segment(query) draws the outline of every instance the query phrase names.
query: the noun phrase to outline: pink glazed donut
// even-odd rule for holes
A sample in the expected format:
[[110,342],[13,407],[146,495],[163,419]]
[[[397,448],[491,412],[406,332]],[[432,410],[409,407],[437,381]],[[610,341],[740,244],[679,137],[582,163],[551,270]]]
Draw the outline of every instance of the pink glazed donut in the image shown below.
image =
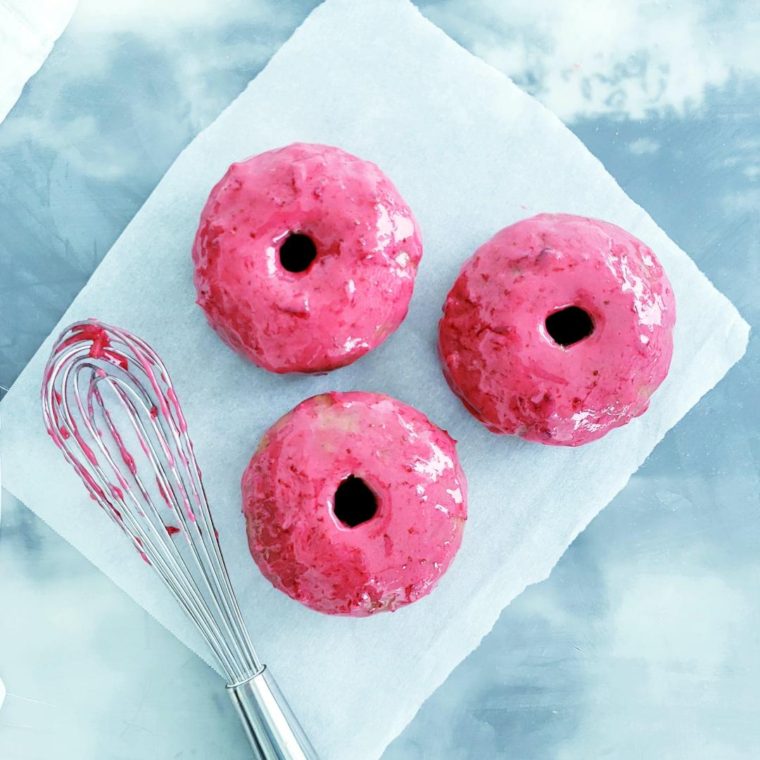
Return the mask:
[[193,248],[197,299],[212,326],[229,345],[261,367],[274,372],[323,372],[349,364],[383,342],[401,323],[407,312],[422,251],[420,235],[412,212],[388,178],[375,165],[334,147],[297,143],[235,163],[212,190],[202,213]]
[[650,397],[667,375],[672,355],[675,302],[672,288],[654,253],[638,239],[612,223],[564,214],[541,214],[505,228],[479,248],[463,268],[445,302],[439,333],[439,346],[447,381],[469,410],[493,432],[513,434],[545,444],[577,446],[599,438],[647,410]]
[[242,479],[243,506],[250,550],[263,575],[290,597],[319,612],[360,617],[400,608],[428,594],[449,566],[459,547],[467,514],[465,477],[457,459],[454,440],[417,410],[387,396],[361,392],[323,394],[306,400],[283,417],[265,434]]

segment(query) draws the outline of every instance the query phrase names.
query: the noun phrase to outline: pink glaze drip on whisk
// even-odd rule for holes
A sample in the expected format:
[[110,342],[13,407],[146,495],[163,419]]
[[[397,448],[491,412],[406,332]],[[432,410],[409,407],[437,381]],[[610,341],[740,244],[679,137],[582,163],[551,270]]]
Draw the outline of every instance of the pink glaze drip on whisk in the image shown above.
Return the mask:
[[173,509],[174,508],[167,492],[160,477],[156,475],[156,481],[158,490],[161,497],[164,502],[169,509]]
[[[104,362],[126,372],[139,371],[147,381],[156,399],[146,410],[151,421],[156,421],[161,416],[175,424],[177,433],[186,435],[187,425],[176,395],[163,371],[159,372],[160,380],[148,355],[136,345],[130,346],[134,355],[131,359],[116,347],[104,326],[94,321],[76,324],[57,343],[45,372],[43,389],[50,385],[56,361],[67,351],[74,350],[80,360],[91,359],[93,363],[87,365],[93,374],[88,395],[89,405],[94,400],[102,412],[110,438],[128,471],[135,479],[139,475],[135,459],[105,406],[100,392],[96,388],[96,381],[107,381],[109,374],[103,367],[94,362]],[[74,442],[90,465],[97,469],[101,464],[91,445],[71,418],[63,419],[61,413],[64,396],[56,387],[49,396],[51,421],[46,430],[58,447],[66,451],[68,442]],[[119,468],[111,467],[116,484],[110,483],[107,492],[85,466],[69,454],[69,460],[87,487],[91,498],[102,505],[119,521],[123,523],[122,513],[112,502],[125,500],[130,485]],[[173,498],[178,498],[190,523],[196,523],[197,519],[185,487],[177,486],[175,494],[167,477],[176,476],[177,458],[171,447],[160,437],[160,448],[169,468],[169,473],[156,475],[155,480],[161,502],[169,509],[174,509]],[[153,454],[150,443],[140,430],[133,426],[132,432],[143,453],[152,461]],[[179,462],[188,469],[191,464],[182,447],[175,441]],[[138,536],[134,540],[138,552],[145,561],[150,562]],[[177,526],[164,524],[165,531],[171,536],[181,531]],[[124,406],[128,403],[124,394],[117,391]],[[75,351],[80,344],[82,352]]]
[[[84,483],[91,498],[123,529],[143,561],[153,566],[198,627],[231,684],[242,683],[262,669],[244,626],[227,574],[184,417],[170,379],[160,359],[146,343],[127,332],[92,320],[72,326],[59,337],[46,367],[42,391],[43,409],[47,432]],[[180,532],[185,540],[173,540]]]

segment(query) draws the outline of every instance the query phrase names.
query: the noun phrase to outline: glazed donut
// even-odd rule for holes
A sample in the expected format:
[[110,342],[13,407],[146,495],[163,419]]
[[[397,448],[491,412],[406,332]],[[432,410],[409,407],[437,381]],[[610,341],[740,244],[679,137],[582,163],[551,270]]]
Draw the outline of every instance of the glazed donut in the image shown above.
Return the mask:
[[324,613],[357,616],[395,610],[428,594],[451,563],[459,547],[467,514],[465,478],[457,458],[454,440],[420,412],[387,396],[361,392],[323,394],[307,399],[279,420],[263,437],[242,478],[243,507],[250,550],[256,564],[273,585],[304,605]]
[[401,324],[407,312],[422,251],[420,235],[412,212],[388,178],[374,165],[335,147],[297,143],[233,164],[211,192],[202,212],[193,247],[194,277],[198,301],[212,327],[228,344],[262,368],[275,372],[322,372],[347,365],[377,346]]
[[621,228],[607,222],[564,214],[542,214],[506,227],[478,249],[463,268],[446,299],[439,328],[439,347],[446,379],[468,409],[491,430],[547,444],[577,446],[599,438],[647,410],[651,396],[667,375],[672,355],[675,302],[672,288],[655,255],[645,244]]

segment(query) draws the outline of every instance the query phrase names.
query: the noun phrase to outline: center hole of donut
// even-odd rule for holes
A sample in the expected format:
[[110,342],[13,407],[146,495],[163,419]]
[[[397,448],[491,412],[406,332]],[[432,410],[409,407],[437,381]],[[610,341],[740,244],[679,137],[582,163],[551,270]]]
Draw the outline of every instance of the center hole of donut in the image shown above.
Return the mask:
[[304,272],[311,264],[317,256],[317,252],[315,244],[309,236],[301,233],[291,233],[282,244],[279,252],[280,262],[285,270],[296,273]]
[[342,481],[336,491],[334,502],[334,512],[339,521],[351,529],[368,521],[374,517],[378,508],[376,496],[373,492],[361,478],[351,475]]
[[594,329],[593,321],[589,313],[577,306],[570,306],[550,314],[545,321],[546,329],[551,338],[559,345],[567,347],[579,342],[592,334]]

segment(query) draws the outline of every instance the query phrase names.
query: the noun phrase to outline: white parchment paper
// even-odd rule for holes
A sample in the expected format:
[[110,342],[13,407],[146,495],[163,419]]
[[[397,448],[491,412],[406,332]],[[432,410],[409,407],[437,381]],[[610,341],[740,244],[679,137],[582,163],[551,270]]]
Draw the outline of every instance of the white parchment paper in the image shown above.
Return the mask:
[[[254,639],[324,757],[333,760],[375,759],[413,716],[421,704],[491,628],[503,607],[528,585],[545,578],[571,541],[626,483],[660,439],[743,354],[749,329],[737,312],[654,222],[623,193],[601,165],[553,115],[497,72],[456,45],[404,0],[329,0],[317,9],[234,103],[182,153],[61,321],[93,316],[130,328],[150,341],[167,362],[183,401],[235,586]],[[611,220],[639,236],[657,252],[669,274],[679,302],[673,369],[644,417],[590,445],[575,450],[547,447],[491,435],[467,414],[443,381],[435,350],[437,323],[444,297],[462,263],[476,247],[504,225],[541,211],[571,212]],[[211,332],[194,302],[190,251],[199,213],[209,190],[231,161],[297,140],[332,143],[378,163],[389,174],[418,216],[426,246],[409,317],[388,343],[352,366],[323,377],[282,377],[264,373],[236,356]],[[385,391],[421,409],[455,436],[470,485],[470,515],[461,552],[433,595],[401,611],[360,620],[321,616],[290,600],[263,580],[248,554],[240,508],[239,478],[262,432],[281,414],[309,395],[334,388]],[[109,521],[100,514],[44,433],[37,396],[49,340],[29,365],[2,404],[5,485],[197,653],[208,656],[188,622]]]

